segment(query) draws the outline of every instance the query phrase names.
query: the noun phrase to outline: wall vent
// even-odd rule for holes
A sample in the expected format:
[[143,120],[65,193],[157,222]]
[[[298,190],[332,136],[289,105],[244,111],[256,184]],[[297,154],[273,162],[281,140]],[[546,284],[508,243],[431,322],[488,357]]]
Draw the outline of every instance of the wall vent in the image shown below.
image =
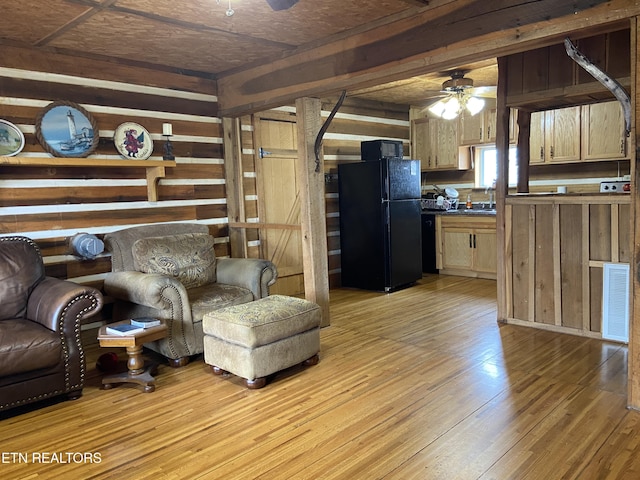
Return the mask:
[[603,313],[602,338],[628,343],[629,331],[629,265],[618,263],[604,263],[603,297]]

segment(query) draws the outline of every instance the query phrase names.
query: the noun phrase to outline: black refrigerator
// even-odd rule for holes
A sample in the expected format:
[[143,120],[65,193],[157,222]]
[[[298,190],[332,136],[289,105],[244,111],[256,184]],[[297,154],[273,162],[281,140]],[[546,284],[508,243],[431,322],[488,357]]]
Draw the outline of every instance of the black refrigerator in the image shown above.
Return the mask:
[[421,200],[420,161],[400,158],[379,159],[338,165],[340,222],[341,268],[342,286],[389,292],[393,290],[411,285],[422,277],[421,224]]

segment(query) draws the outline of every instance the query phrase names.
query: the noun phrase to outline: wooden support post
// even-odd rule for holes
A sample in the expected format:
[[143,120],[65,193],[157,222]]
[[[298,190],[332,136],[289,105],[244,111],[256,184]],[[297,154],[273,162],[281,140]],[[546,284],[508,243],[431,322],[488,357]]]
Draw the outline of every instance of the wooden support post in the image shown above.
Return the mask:
[[[245,211],[243,181],[242,162],[241,128],[239,119],[225,117],[222,121],[223,125],[223,137],[227,214],[229,224],[246,221]],[[231,257],[247,258],[247,237],[245,228],[234,228],[229,226],[229,238]]]
[[628,368],[628,404],[630,408],[640,410],[640,311],[635,310],[635,305],[640,306],[640,287],[638,262],[640,261],[640,196],[639,192],[640,176],[640,170],[637,165],[638,159],[637,145],[640,144],[636,123],[640,110],[640,103],[638,96],[640,89],[638,70],[640,63],[640,44],[640,23],[637,16],[631,20],[631,97],[634,110],[632,117],[631,134],[629,139],[630,149],[631,196],[632,200],[630,208],[631,231],[630,235],[632,240],[631,251],[631,271],[632,293],[630,301],[630,322]]
[[520,109],[517,116],[518,129],[517,150],[518,160],[517,183],[517,193],[529,193],[529,180],[530,174],[529,170],[530,158],[530,130],[531,112]]
[[321,327],[330,325],[329,304],[328,259],[326,225],[324,179],[324,164],[322,154],[317,170],[314,148],[316,137],[322,125],[321,110],[321,103],[318,99],[306,98],[296,99],[298,143],[298,157],[297,172],[301,202],[301,221],[305,298],[316,303],[320,306],[322,314]]
[[506,104],[507,82],[507,57],[499,57],[498,62],[498,73],[496,119],[497,178],[496,187],[496,224],[497,246],[497,315],[499,321],[506,321],[508,315],[507,286],[507,276],[511,274],[506,267],[512,263],[506,259],[511,253],[507,251],[505,212],[505,201],[508,191],[509,165],[509,134],[510,112]]

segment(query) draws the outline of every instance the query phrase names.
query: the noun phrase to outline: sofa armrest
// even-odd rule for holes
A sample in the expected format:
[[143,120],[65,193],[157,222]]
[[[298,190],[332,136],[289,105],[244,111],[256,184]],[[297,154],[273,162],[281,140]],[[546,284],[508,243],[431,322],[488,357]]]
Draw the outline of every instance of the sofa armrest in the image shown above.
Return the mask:
[[134,271],[122,271],[120,272],[112,272],[107,274],[104,281],[104,289],[105,293],[117,299],[159,310],[163,310],[167,308],[168,302],[168,297],[176,296],[182,299],[182,305],[188,305],[188,301],[184,302],[187,298],[186,289],[177,279],[166,275],[158,274],[150,274]]
[[45,277],[30,294],[27,305],[27,318],[39,323],[53,331],[63,331],[66,337],[74,336],[82,319],[89,317],[100,311],[103,305],[103,298],[101,293],[94,288],[51,277]]
[[103,306],[103,297],[98,289],[51,277],[45,277],[34,289],[27,300],[27,318],[59,333],[63,344],[65,376],[65,387],[68,392],[82,390],[85,378],[85,360],[80,331],[80,327],[83,319],[88,318],[99,312]]
[[277,278],[277,270],[275,265],[270,261],[262,259],[246,258],[219,258],[217,261],[217,281],[220,283],[238,286],[246,288],[252,291],[255,300],[269,295],[269,286],[273,285]]

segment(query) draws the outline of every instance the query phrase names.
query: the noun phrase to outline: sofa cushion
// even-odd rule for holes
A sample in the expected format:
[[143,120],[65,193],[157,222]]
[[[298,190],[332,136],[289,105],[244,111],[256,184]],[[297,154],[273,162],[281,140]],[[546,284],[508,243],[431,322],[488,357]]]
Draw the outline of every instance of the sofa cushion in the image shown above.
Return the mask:
[[25,319],[7,319],[0,322],[0,339],[0,377],[4,376],[13,375],[54,366],[60,363],[62,356],[62,347],[59,334],[50,330],[39,324]]
[[194,322],[201,322],[204,315],[208,312],[231,306],[252,302],[254,299],[252,292],[248,289],[236,286],[218,283],[196,288],[188,291],[189,300],[191,307],[192,317]]
[[35,287],[45,276],[44,266],[38,250],[30,242],[8,238],[0,242],[0,320],[26,317],[27,300],[31,292]]
[[192,233],[158,237],[153,237],[138,239],[133,245],[134,268],[140,272],[162,274],[175,277],[188,289],[197,287],[216,282],[216,260],[213,247],[214,241],[211,235],[199,233]]

